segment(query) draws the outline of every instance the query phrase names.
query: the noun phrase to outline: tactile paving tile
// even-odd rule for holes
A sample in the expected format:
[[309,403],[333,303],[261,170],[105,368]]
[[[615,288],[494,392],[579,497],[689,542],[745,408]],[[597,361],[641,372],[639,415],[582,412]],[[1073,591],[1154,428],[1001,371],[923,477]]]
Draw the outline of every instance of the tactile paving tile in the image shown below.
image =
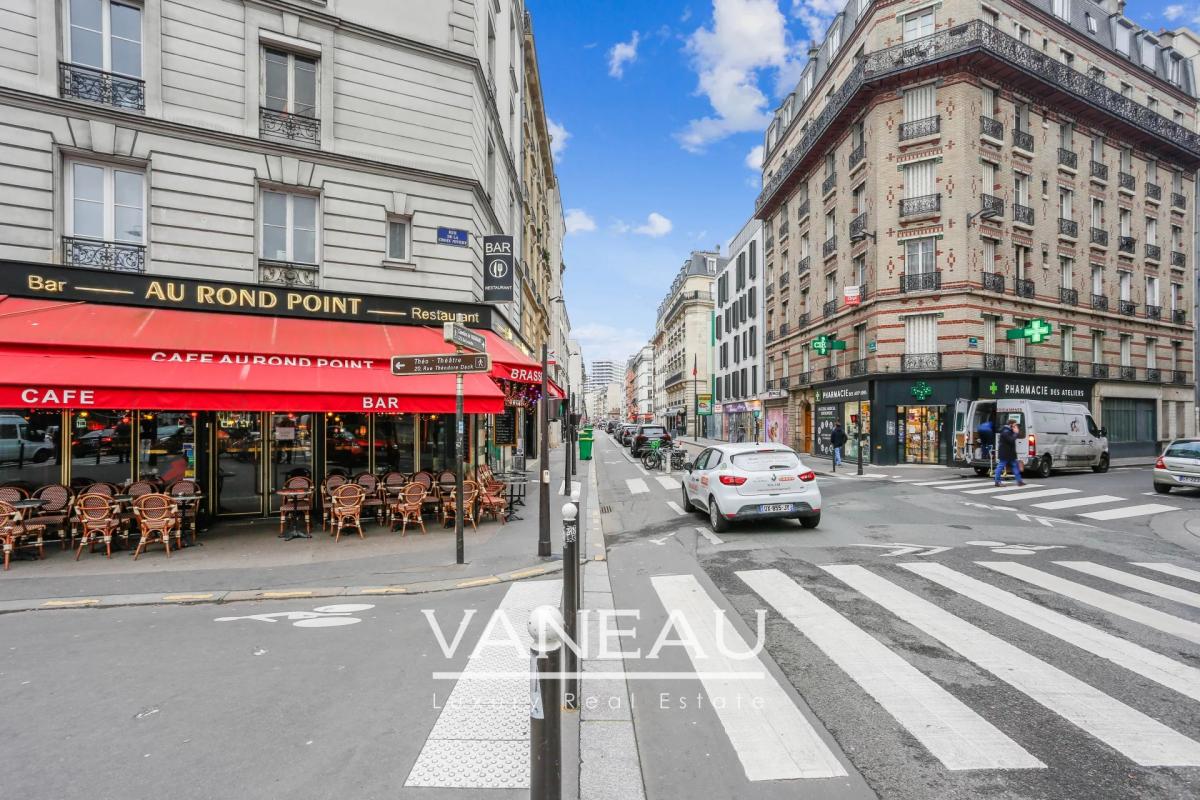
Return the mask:
[[529,694],[527,690],[520,700],[501,704],[471,704],[455,708],[453,714],[449,705],[443,710],[429,735],[429,739],[489,739],[493,740],[516,739],[527,739],[529,735]]
[[411,787],[484,788],[528,788],[530,784],[529,773],[530,760],[528,740],[495,741],[491,740],[431,740],[427,741],[405,785]]

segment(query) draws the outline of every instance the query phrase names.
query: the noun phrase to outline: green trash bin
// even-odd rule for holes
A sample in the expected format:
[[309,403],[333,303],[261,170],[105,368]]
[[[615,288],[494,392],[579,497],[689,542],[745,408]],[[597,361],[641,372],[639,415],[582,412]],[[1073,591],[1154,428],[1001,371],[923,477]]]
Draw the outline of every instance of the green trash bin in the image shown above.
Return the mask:
[[586,431],[578,438],[579,454],[580,460],[591,460],[594,441],[591,432]]

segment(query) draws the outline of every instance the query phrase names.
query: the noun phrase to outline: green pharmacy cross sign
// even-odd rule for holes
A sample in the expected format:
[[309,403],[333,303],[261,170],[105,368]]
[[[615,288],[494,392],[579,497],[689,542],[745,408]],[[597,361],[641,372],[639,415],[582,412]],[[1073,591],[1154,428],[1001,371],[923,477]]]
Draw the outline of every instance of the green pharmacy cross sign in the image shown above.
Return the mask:
[[919,401],[923,402],[929,398],[934,392],[933,388],[925,381],[918,381],[911,386],[910,391],[911,395]]
[[810,346],[819,356],[827,356],[831,350],[846,350],[846,343],[835,338],[831,335],[822,334],[813,339]]
[[1026,339],[1033,344],[1039,344],[1049,339],[1052,333],[1052,325],[1044,319],[1035,319],[1030,321],[1022,328],[1011,329],[1007,331],[1006,336],[1007,340]]

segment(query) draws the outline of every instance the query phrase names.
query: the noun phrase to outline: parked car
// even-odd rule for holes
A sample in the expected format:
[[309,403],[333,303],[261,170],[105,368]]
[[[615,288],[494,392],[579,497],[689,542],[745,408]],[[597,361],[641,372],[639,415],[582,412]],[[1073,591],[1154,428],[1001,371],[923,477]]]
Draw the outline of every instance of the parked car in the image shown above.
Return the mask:
[[636,430],[637,426],[633,424],[623,424],[620,430],[619,437],[622,446],[628,447],[631,446],[633,434]]
[[43,463],[54,455],[55,449],[53,442],[45,433],[33,431],[25,418],[18,415],[0,415],[0,462],[23,462]]
[[1100,474],[1108,471],[1110,460],[1107,431],[1096,424],[1086,404],[1020,399],[999,399],[995,400],[959,400],[956,405],[954,446],[956,463],[974,468],[978,475],[988,474],[993,465],[986,450],[976,439],[978,429],[984,420],[991,420],[996,431],[1010,420],[1017,422],[1017,454],[1025,474],[1045,478],[1058,469],[1089,469]]
[[734,521],[782,518],[798,519],[803,528],[817,528],[821,517],[821,495],[814,472],[803,463],[795,451],[783,445],[744,443],[720,445],[703,450],[694,461],[685,464],[682,485],[682,504],[685,511],[705,510],[711,527],[716,532],[726,531]]
[[655,424],[643,424],[636,426],[632,439],[631,450],[633,457],[638,458],[646,451],[652,448],[652,442],[657,441],[664,445],[669,444],[673,439],[663,426]]
[[1174,488],[1200,488],[1200,439],[1177,439],[1170,442],[1156,461],[1153,474],[1153,489],[1160,494],[1167,494]]
[[115,439],[117,432],[112,428],[106,428],[91,431],[73,438],[71,443],[72,457],[79,457],[101,455],[106,455],[115,452]]

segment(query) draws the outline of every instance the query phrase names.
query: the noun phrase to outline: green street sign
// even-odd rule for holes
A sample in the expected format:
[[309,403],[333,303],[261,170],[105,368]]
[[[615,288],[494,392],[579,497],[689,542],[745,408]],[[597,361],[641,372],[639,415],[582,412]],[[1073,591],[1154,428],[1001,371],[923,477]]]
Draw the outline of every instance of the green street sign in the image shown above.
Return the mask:
[[810,346],[814,352],[821,356],[827,356],[831,350],[846,350],[846,343],[835,338],[829,335],[822,334],[813,339]]
[[1052,334],[1052,325],[1044,319],[1033,319],[1022,328],[1011,329],[1006,332],[1006,340],[1026,339],[1033,344],[1039,344],[1047,340]]

